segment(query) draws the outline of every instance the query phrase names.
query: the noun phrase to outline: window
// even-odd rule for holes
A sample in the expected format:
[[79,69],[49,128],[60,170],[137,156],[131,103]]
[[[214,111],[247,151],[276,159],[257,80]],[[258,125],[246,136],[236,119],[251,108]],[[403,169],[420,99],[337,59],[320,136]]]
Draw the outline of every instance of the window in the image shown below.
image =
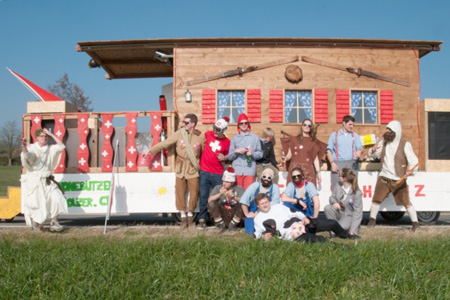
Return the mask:
[[429,159],[448,160],[450,159],[450,140],[448,136],[448,132],[450,131],[450,113],[446,112],[428,112],[428,117],[429,151]]
[[218,95],[217,116],[218,118],[222,118],[224,116],[228,116],[230,119],[230,123],[237,123],[238,116],[242,113],[245,113],[245,106],[246,102],[245,95],[245,91],[241,90],[232,91],[228,90],[229,91],[218,91]]
[[377,124],[377,92],[373,91],[351,91],[351,114],[355,119],[355,123],[368,124]]
[[284,107],[285,123],[301,123],[305,119],[312,119],[311,98],[311,93],[310,89],[305,91],[285,91]]

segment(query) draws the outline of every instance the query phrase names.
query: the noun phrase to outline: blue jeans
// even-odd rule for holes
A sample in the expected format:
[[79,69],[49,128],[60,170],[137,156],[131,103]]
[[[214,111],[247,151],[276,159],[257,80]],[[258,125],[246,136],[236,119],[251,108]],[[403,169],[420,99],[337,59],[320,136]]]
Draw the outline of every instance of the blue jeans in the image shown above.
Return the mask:
[[198,220],[202,219],[206,221],[210,218],[208,218],[207,209],[208,199],[210,195],[211,190],[216,186],[222,184],[222,174],[216,174],[203,171],[200,171],[199,180],[199,186],[200,198],[199,209]]
[[[247,218],[247,217],[244,219],[245,233],[250,234],[254,234],[255,229],[254,228],[254,218]],[[248,209],[249,212],[255,212],[259,209],[258,208],[256,205],[255,201],[252,201],[249,206]]]

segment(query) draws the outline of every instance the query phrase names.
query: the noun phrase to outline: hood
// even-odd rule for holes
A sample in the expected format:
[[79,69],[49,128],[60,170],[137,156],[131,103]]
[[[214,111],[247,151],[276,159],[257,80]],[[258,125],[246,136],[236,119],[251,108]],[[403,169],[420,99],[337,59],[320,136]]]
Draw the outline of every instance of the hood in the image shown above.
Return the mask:
[[251,126],[249,121],[247,115],[244,113],[243,113],[238,116],[237,129],[238,133],[240,133],[239,124],[241,121],[246,120],[248,122],[249,122],[248,127],[249,132],[251,130]]
[[389,123],[388,124],[386,127],[391,129],[392,131],[396,133],[395,139],[394,139],[393,143],[398,143],[400,140],[402,136],[402,130],[401,125],[399,121],[394,120]]

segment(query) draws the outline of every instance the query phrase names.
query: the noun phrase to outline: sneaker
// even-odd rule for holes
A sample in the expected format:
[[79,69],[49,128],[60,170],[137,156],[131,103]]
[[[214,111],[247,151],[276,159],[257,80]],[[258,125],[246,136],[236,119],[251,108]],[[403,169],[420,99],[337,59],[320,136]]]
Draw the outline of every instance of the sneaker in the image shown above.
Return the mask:
[[182,229],[186,229],[188,226],[187,217],[182,217],[181,219],[180,228]]
[[362,238],[358,235],[354,234],[353,235],[349,235],[348,239],[349,238],[351,240],[361,239]]
[[330,239],[336,238],[336,234],[332,231],[329,232],[330,236]]
[[370,218],[368,223],[367,226],[369,228],[374,228],[376,224],[376,220],[374,218]]
[[237,231],[238,229],[237,225],[239,225],[234,223],[235,222],[230,222],[229,226],[228,227],[229,230],[232,231]]
[[413,221],[411,230],[414,232],[416,232],[416,230],[420,228],[420,226],[418,222],[414,222]]
[[33,232],[42,232],[42,224],[40,224],[34,221],[32,221],[32,225],[31,230]]
[[203,219],[201,219],[198,221],[197,228],[201,229],[205,229],[207,227],[206,225],[206,221]]
[[51,222],[50,227],[50,231],[53,232],[60,232],[64,230],[64,227],[57,222]]

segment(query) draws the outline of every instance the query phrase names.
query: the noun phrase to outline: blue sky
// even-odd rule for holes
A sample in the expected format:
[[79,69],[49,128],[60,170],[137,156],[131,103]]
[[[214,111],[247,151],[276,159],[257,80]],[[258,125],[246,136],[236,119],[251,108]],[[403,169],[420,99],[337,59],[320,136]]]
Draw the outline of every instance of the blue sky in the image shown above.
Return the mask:
[[75,52],[76,41],[197,37],[306,37],[396,39],[445,41],[440,52],[430,53],[421,60],[422,98],[450,98],[450,48],[446,47],[450,39],[450,1],[402,1],[364,1],[328,1],[322,0],[300,1],[234,1],[213,1],[93,0],[0,0],[0,104],[0,127],[7,121],[20,121],[22,114],[26,112],[26,102],[36,100],[4,67],[8,67],[42,87],[46,88],[67,72],[71,81],[80,85],[93,102],[94,111],[155,110],[159,109],[158,101],[161,85],[172,82],[171,78],[149,79],[105,80],[103,69],[88,69],[87,64],[89,58],[87,54]]

